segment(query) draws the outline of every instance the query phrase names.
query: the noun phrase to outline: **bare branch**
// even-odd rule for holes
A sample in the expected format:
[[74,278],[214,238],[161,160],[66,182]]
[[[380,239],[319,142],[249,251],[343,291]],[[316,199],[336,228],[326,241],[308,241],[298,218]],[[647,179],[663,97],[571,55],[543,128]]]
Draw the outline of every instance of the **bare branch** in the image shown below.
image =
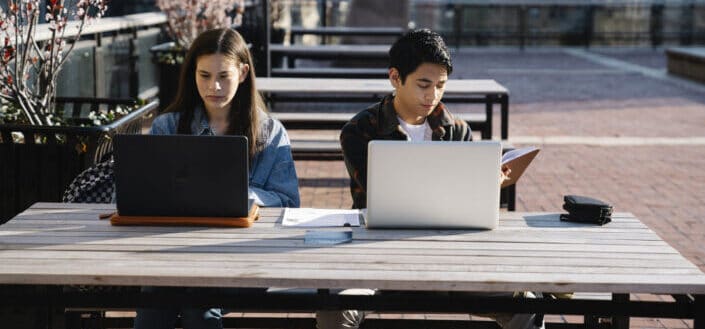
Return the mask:
[[[36,36],[39,19],[40,0],[8,0],[8,10],[6,16],[1,8],[2,19],[0,30],[7,40],[14,39],[14,43],[6,42],[0,57],[0,99],[16,104],[30,123],[37,125],[52,125],[53,107],[56,91],[56,83],[61,68],[69,57],[80,37],[86,25],[93,17],[99,18],[104,14],[106,7],[106,0],[79,0],[75,3],[76,11],[72,12],[78,19],[78,30],[66,50],[66,31],[69,27],[69,11],[65,6],[66,0],[49,0],[45,2],[49,7],[47,15],[51,33],[50,39],[43,43],[36,41]],[[34,83],[28,78],[35,75]]]

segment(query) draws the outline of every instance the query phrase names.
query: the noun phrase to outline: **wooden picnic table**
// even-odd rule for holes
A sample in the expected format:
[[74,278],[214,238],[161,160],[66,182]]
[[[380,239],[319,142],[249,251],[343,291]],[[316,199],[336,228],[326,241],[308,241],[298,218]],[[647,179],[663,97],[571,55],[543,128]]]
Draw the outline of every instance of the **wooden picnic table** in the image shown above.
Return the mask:
[[[278,77],[314,77],[337,78],[384,78],[387,74],[387,69],[379,67],[296,67],[296,58],[323,59],[351,59],[364,60],[372,58],[377,59],[384,59],[388,58],[389,43],[394,40],[387,40],[386,45],[328,44],[327,37],[332,36],[353,37],[362,36],[368,38],[390,37],[394,39],[403,35],[406,29],[398,27],[350,27],[328,26],[309,28],[294,26],[290,28],[291,40],[291,45],[270,44],[269,49],[272,54],[287,57],[287,67],[271,67],[271,76]],[[294,45],[297,35],[316,35],[321,36],[321,45]]]
[[705,47],[673,47],[667,48],[665,52],[667,57],[667,68],[669,73],[687,78],[693,80],[705,83]]
[[[388,79],[294,78],[275,78],[259,77],[257,81],[257,88],[264,94],[265,98],[272,102],[337,102],[360,101],[373,102],[394,91]],[[495,104],[500,104],[501,138],[506,140],[508,136],[509,92],[505,87],[493,80],[449,79],[446,85],[443,101],[447,103],[485,103],[485,125],[482,131],[482,139],[490,139],[492,135],[492,111]],[[309,116],[311,120],[324,120],[315,118],[303,113],[299,116]]]
[[[99,214],[115,210],[114,205],[38,203],[0,228],[0,307],[42,306],[53,307],[115,307],[195,305],[218,305],[240,311],[312,311],[318,309],[373,309],[382,311],[459,313],[500,311],[507,312],[537,312],[549,314],[584,314],[606,316],[628,316],[694,319],[694,329],[705,329],[705,274],[630,213],[615,213],[612,222],[604,226],[560,222],[557,213],[524,213],[502,212],[498,229],[489,231],[465,230],[368,230],[363,227],[317,229],[351,233],[353,242],[340,244],[310,244],[304,241],[309,229],[281,227],[282,208],[262,208],[260,219],[252,227],[244,229],[191,227],[112,227],[107,221],[98,219]],[[175,292],[71,293],[51,288],[68,285],[106,286],[249,287],[301,287],[321,289],[350,288],[374,288],[407,292],[369,296],[339,296],[325,293],[294,295],[247,294],[234,296],[223,289],[184,293]],[[504,292],[520,291],[609,293],[614,296],[612,300],[523,300],[436,293],[445,291]],[[629,301],[629,293],[676,294],[675,301]],[[621,327],[628,328],[628,321],[617,321]]]

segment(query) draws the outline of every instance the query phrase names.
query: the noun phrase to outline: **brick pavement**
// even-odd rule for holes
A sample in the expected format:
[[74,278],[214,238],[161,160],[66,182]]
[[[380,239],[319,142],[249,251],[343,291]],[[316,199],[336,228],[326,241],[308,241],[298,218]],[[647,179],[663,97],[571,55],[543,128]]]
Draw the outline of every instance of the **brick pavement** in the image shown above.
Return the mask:
[[[705,271],[705,177],[705,163],[705,86],[691,84],[666,76],[662,49],[597,49],[589,51],[585,56],[558,48],[521,51],[508,49],[463,49],[455,55],[455,69],[452,78],[494,78],[510,89],[510,138],[518,145],[529,137],[575,136],[583,138],[572,144],[538,144],[543,149],[518,185],[517,211],[559,211],[564,194],[582,194],[597,197],[612,203],[617,211],[632,212],[671,245]],[[301,161],[296,164],[300,180],[303,207],[349,207],[348,179],[342,162]],[[635,146],[590,145],[591,137],[605,137],[617,142],[626,137],[661,137],[667,139],[664,145],[650,144]],[[692,321],[664,319],[634,319],[631,328],[692,328]],[[629,64],[623,69],[600,62],[599,57],[619,60]],[[471,106],[453,106],[455,112],[476,110]],[[632,299],[665,298],[651,295],[635,295]],[[580,321],[575,317],[553,317],[565,321]],[[691,145],[678,145],[677,141],[692,141]],[[637,65],[645,71],[635,71],[630,65]]]

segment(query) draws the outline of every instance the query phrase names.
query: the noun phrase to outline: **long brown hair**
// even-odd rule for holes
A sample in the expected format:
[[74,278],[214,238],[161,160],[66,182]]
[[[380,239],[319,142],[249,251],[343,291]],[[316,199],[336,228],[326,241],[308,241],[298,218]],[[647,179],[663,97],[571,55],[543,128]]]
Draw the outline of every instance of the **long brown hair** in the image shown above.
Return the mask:
[[203,106],[203,101],[199,95],[195,79],[196,64],[199,57],[203,55],[220,54],[231,59],[235,63],[249,64],[249,70],[245,79],[238,87],[236,94],[233,98],[228,116],[229,125],[225,135],[243,135],[247,137],[249,144],[249,155],[251,160],[261,149],[263,145],[258,145],[259,117],[259,110],[267,111],[255,84],[255,72],[252,57],[242,36],[237,32],[228,28],[208,30],[202,33],[194,40],[187,53],[182,66],[177,94],[174,100],[164,111],[169,112],[175,112],[180,113],[177,131],[180,134],[191,134],[191,125],[194,115],[194,111],[197,106]]

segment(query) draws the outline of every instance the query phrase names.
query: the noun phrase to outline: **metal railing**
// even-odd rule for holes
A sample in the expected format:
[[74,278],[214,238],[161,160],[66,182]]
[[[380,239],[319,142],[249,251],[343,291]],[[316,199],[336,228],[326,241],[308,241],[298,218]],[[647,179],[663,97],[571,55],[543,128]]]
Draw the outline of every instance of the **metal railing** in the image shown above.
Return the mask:
[[[656,46],[673,44],[682,45],[705,44],[705,0],[408,0],[409,21],[406,27],[426,27],[440,32],[450,44],[457,47],[462,46],[508,45],[522,47],[536,45],[568,45],[572,46],[613,45]],[[366,15],[366,13],[351,13],[351,0],[280,0],[286,10],[292,26],[302,25],[303,21],[314,21],[317,26],[342,26],[351,15]],[[369,26],[386,26],[385,22],[367,22]],[[317,13],[310,12],[312,7],[318,7]],[[316,17],[304,18],[304,12]]]
[[[76,44],[69,60],[62,69],[57,84],[57,96],[113,98],[153,98],[156,94],[155,67],[151,62],[150,47],[164,39],[162,29],[166,22],[166,16],[162,13],[151,12],[117,17],[105,17],[85,27],[80,39]],[[49,24],[38,24],[37,40],[42,41],[50,38]],[[66,37],[75,37],[77,29],[67,28]]]
[[692,45],[705,43],[705,1],[683,1],[679,3],[658,1],[625,1],[609,3],[602,1],[586,1],[579,4],[574,1],[527,1],[527,4],[505,3],[481,4],[475,3],[456,3],[444,8],[446,21],[434,26],[456,47],[471,45],[517,45],[521,47],[536,45],[562,45],[577,46],[608,45],[659,46],[667,44]]

